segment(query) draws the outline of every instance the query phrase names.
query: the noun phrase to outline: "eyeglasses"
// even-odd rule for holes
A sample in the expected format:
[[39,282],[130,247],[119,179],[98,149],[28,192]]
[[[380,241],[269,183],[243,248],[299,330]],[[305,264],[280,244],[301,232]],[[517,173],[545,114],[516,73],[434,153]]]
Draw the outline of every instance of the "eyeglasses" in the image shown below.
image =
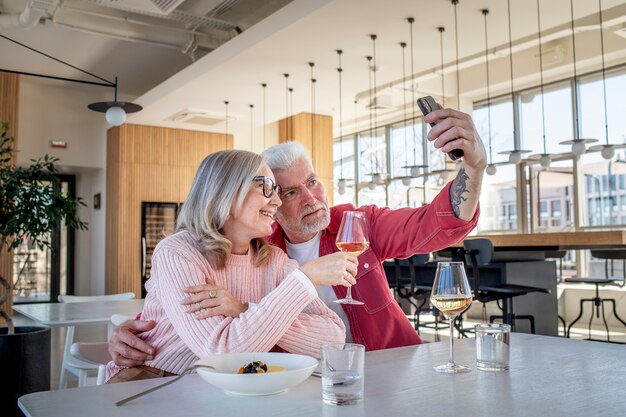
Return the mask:
[[263,193],[266,198],[271,198],[275,191],[279,197],[281,193],[281,188],[279,185],[275,185],[275,183],[273,179],[269,177],[263,176],[256,176],[252,179],[255,181],[263,181]]

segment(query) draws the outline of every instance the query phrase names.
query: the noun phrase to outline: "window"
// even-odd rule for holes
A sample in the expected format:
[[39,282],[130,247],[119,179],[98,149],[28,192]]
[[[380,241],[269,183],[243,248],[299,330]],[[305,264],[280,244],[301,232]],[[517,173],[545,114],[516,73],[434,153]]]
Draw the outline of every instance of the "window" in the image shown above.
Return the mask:
[[[534,154],[541,154],[545,152],[551,154],[557,154],[568,150],[566,146],[558,144],[561,140],[574,137],[572,107],[563,104],[572,102],[571,88],[569,82],[561,82],[544,87],[543,108],[542,103],[541,88],[536,88],[521,93],[520,115],[521,148],[530,150]],[[545,125],[545,148],[544,145],[544,123]]]
[[[335,181],[334,194],[334,204],[343,204],[348,203],[355,204],[355,169],[354,146],[355,148],[354,136],[348,136],[341,139],[335,139],[333,146],[333,154],[334,160],[333,173]],[[343,194],[339,194],[337,185],[337,181],[342,178],[346,180],[346,187]]]
[[547,206],[548,208],[548,202],[546,201],[542,201],[539,203],[539,207],[540,217],[543,218],[548,217],[548,211]]
[[[513,109],[510,97],[494,100],[489,107],[486,103],[482,103],[475,106],[472,115],[478,131],[484,143],[489,159],[489,139],[490,137],[489,132],[491,131],[491,163],[508,162],[508,155],[499,153],[505,151],[509,151],[515,149],[515,143],[513,135],[514,130],[513,121]],[[491,115],[491,130],[489,129],[489,111]]]
[[[614,158],[607,160],[603,159],[599,152],[588,152],[581,157],[583,174],[586,180],[582,182],[585,206],[581,208],[583,215],[583,226],[600,226],[623,225],[626,214],[626,203],[622,198],[626,185],[624,176],[626,175],[626,152],[622,149],[618,149]],[[605,132],[604,97],[601,72],[580,78],[580,121],[581,137],[600,139],[599,144],[605,144],[607,140]],[[623,98],[626,94],[626,68],[619,69],[606,72],[606,91],[608,132],[608,144],[622,144],[626,142],[626,120],[623,116],[620,108]]]
[[[516,165],[497,165],[497,172],[493,176],[485,175],[480,198],[481,210],[499,210],[500,214],[498,218],[483,215],[479,218],[478,227],[478,233],[517,230],[517,206]],[[508,162],[508,155],[499,153],[516,149],[513,132],[514,128],[514,116],[513,103],[509,95],[504,97],[493,99],[489,107],[485,101],[475,104],[472,115],[478,131],[484,143],[488,155],[493,163]],[[491,115],[491,153],[489,149],[489,111]]]
[[386,186],[373,183],[375,173],[384,176],[387,172],[387,145],[385,132],[385,128],[378,128],[376,131],[370,130],[359,134],[357,146],[359,158],[358,186],[358,201],[359,205],[368,205],[372,204],[380,206],[387,206]]

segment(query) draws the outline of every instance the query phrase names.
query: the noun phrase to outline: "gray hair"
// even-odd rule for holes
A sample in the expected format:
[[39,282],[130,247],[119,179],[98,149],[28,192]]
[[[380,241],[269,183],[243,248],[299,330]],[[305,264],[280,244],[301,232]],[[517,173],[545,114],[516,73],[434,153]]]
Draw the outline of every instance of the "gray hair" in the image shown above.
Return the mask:
[[261,156],[265,157],[268,165],[272,170],[283,170],[289,168],[300,159],[305,160],[313,169],[312,159],[309,152],[301,143],[294,141],[290,141],[272,146],[261,153]]
[[[221,233],[234,202],[236,208],[241,207],[246,196],[253,184],[252,178],[256,175],[264,162],[264,158],[256,153],[240,150],[223,150],[208,155],[201,163],[195,175],[189,194],[184,203],[178,216],[176,230],[188,230],[197,236],[210,259],[219,267],[223,267],[231,252],[231,242]],[[252,244],[257,255],[257,263],[262,263],[269,253],[269,248],[264,248],[265,244],[263,239],[253,239]]]

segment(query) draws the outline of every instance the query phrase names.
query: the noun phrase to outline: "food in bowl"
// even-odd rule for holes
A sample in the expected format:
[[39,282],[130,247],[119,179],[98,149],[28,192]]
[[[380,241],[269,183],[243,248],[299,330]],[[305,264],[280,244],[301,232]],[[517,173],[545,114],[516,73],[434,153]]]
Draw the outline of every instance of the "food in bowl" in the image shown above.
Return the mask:
[[282,372],[286,370],[286,367],[273,365],[268,366],[264,362],[260,361],[253,361],[239,368],[238,373],[241,374],[265,373],[270,372]]

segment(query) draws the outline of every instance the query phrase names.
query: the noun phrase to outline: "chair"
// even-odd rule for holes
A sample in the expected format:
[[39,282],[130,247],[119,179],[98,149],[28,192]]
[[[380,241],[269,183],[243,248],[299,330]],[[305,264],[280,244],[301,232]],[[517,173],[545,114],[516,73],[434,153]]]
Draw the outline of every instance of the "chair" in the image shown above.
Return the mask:
[[[95,372],[99,367],[96,363],[81,360],[75,357],[71,353],[71,347],[73,343],[75,329],[74,326],[68,326],[67,328],[62,367],[60,372],[59,389],[67,388],[66,372],[72,373],[78,377],[78,387],[86,386],[87,378],[90,371]],[[61,295],[58,298],[59,302],[71,303],[101,301],[126,300],[130,300],[136,298],[133,292],[124,293],[99,296],[83,296]]]
[[500,319],[506,324],[511,325],[512,332],[516,329],[516,321],[521,319],[530,321],[531,333],[535,334],[535,323],[534,316],[530,315],[516,315],[513,308],[513,298],[536,292],[549,293],[549,290],[544,288],[527,286],[512,284],[501,284],[485,285],[480,283],[480,266],[488,265],[492,262],[494,255],[493,243],[489,239],[479,238],[475,239],[468,239],[464,241],[464,251],[467,265],[471,267],[473,282],[474,298],[483,303],[494,301],[497,302],[502,311],[502,315],[493,315],[488,318],[490,322]]
[[[576,277],[566,278],[562,281],[569,283],[579,283],[595,285],[595,297],[580,300],[580,308],[578,316],[571,322],[567,328],[566,336],[570,338],[570,332],[575,323],[582,317],[584,305],[587,302],[593,303],[588,327],[589,335],[589,340],[591,340],[591,327],[594,316],[594,306],[595,308],[596,318],[600,318],[600,312],[607,335],[607,341],[610,341],[610,334],[608,324],[606,320],[604,304],[608,303],[612,304],[612,310],[615,318],[626,327],[626,322],[618,316],[616,309],[616,300],[613,298],[604,298],[600,297],[599,286],[616,285],[623,287],[626,282],[626,249],[598,249],[590,251],[592,256],[599,259],[604,259],[605,263],[605,277]],[[623,277],[613,277],[614,269],[613,260],[622,260],[623,266]],[[621,285],[617,283],[621,280]]]
[[[96,365],[98,370],[96,382],[96,385],[100,385],[104,384],[106,373],[106,365],[111,359],[108,349],[108,342],[77,342],[72,344],[70,351],[71,355],[78,360]],[[113,326],[117,326],[129,319],[132,319],[132,317],[114,314],[111,318],[111,323]]]
[[[557,284],[562,282],[564,278],[564,268],[563,264],[564,259],[567,254],[567,250],[545,250],[545,259],[554,259],[558,261],[558,265]],[[562,315],[558,314],[558,319],[561,323],[563,328],[563,336],[567,337],[567,325]],[[557,299],[559,299],[563,291],[561,288],[557,292]]]
[[[406,300],[415,308],[414,319],[414,326],[419,335],[421,327],[432,328],[435,330],[435,341],[439,341],[439,336],[438,332],[440,328],[445,328],[447,325],[440,320],[441,315],[439,311],[435,309],[431,309],[429,303],[432,286],[432,282],[420,283],[416,272],[416,266],[427,264],[431,254],[417,254],[405,259],[394,259],[394,277],[395,291],[398,297]],[[424,311],[431,311],[435,318],[434,323],[421,323],[420,316]]]

